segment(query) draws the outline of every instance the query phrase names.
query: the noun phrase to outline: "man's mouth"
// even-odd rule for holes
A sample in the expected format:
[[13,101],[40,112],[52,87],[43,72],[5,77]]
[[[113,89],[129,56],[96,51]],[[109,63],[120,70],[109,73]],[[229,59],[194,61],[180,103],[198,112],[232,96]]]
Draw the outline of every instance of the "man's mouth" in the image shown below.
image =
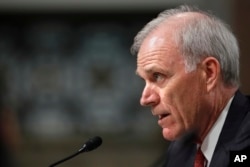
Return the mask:
[[165,126],[168,116],[170,116],[170,114],[168,113],[166,114],[162,114],[158,115],[158,119],[159,117],[158,122],[159,126],[163,127],[162,128],[166,126],[166,124]]
[[169,113],[167,114],[163,114],[159,115],[159,120],[161,120],[165,118],[170,115]]

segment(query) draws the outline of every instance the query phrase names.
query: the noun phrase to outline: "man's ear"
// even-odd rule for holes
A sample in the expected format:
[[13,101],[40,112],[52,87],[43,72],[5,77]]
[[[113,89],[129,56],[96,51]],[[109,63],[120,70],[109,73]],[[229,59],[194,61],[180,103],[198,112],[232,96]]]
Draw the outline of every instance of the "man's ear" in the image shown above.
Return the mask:
[[220,64],[216,58],[212,57],[207,57],[202,61],[202,65],[204,72],[204,74],[206,79],[207,91],[210,92],[216,85],[217,84],[220,77]]

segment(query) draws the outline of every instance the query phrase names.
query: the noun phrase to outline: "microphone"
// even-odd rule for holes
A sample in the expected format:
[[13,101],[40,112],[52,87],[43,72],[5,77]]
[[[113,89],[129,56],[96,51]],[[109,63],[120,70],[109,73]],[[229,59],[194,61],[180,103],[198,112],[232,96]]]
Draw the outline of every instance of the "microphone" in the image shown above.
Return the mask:
[[102,143],[102,138],[98,136],[96,136],[90,139],[75,153],[65,158],[54,163],[49,166],[49,167],[53,167],[59,164],[76,156],[81,153],[86,152],[92,151],[93,150],[100,146]]

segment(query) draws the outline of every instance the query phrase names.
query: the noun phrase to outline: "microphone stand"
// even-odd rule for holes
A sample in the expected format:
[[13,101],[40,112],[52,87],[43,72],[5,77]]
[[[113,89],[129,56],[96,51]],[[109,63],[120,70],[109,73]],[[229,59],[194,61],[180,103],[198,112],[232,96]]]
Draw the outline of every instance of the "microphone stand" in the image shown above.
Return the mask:
[[50,165],[49,167],[53,167],[59,164],[72,158],[76,156],[81,153],[80,149],[79,151],[67,157],[63,158],[63,159],[56,162]]
[[95,137],[90,139],[75,153],[65,158],[54,163],[49,166],[49,167],[53,167],[59,164],[76,156],[81,153],[86,152],[92,151],[93,150],[100,146],[102,143],[102,138],[98,136]]

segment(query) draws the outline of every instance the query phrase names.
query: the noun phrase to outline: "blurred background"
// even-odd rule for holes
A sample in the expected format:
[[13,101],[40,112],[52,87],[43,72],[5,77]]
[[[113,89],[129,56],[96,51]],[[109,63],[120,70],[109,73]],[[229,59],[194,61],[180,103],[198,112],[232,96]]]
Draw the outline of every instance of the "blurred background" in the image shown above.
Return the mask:
[[142,81],[135,76],[136,62],[136,57],[130,54],[130,47],[137,32],[161,11],[182,4],[190,4],[198,6],[202,9],[211,11],[231,26],[239,41],[241,52],[241,90],[246,94],[250,94],[250,80],[248,76],[250,59],[250,47],[247,47],[250,43],[250,1],[245,0],[118,0],[0,0],[0,127],[0,144],[1,166],[10,167],[42,167],[50,164],[77,151],[85,141],[94,136],[101,136],[104,144],[96,150],[68,161],[61,165],[65,167],[81,166],[128,167],[156,167],[168,144],[162,139],[161,130],[158,126],[156,118],[152,117],[149,110],[139,106],[139,100],[143,85]]

